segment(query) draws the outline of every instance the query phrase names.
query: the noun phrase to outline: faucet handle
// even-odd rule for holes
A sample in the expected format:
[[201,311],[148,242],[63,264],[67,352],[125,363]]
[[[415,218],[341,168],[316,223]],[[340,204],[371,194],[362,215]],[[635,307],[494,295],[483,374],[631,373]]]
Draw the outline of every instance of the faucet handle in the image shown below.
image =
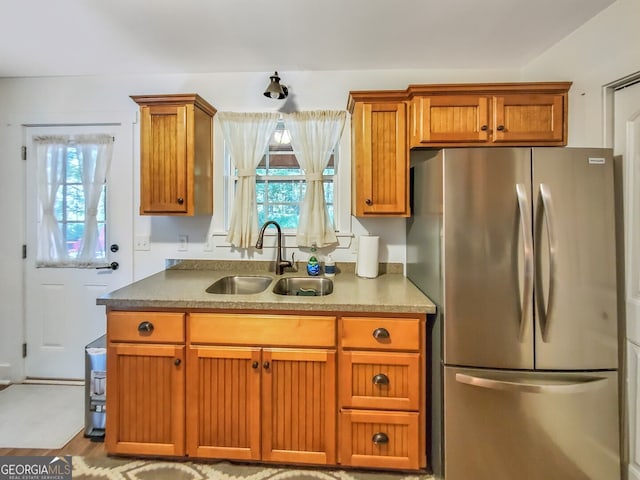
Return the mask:
[[293,271],[297,272],[298,270],[297,266],[295,262],[295,252],[292,252],[291,260],[290,263],[290,267],[291,267]]

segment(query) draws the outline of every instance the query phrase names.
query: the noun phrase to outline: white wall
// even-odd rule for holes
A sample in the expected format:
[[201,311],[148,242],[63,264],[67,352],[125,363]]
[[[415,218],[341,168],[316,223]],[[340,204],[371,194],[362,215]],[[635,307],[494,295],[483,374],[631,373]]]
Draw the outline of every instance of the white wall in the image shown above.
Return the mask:
[[[0,236],[0,261],[3,268],[0,277],[0,381],[8,377],[16,381],[22,377],[21,345],[23,341],[23,263],[20,257],[21,245],[25,242],[23,162],[19,159],[24,124],[57,123],[78,119],[99,123],[114,117],[135,119],[139,108],[128,95],[142,94],[198,92],[220,111],[270,111],[282,107],[283,103],[265,98],[262,94],[271,72],[247,73],[26,78],[0,79],[0,177],[2,184],[0,191],[5,207],[0,214],[5,235]],[[409,83],[423,83],[519,81],[518,70],[381,70],[377,71],[279,72],[283,83],[289,87],[288,109],[345,109],[349,90],[405,89]],[[134,280],[164,269],[166,258],[238,258],[274,259],[274,250],[266,248],[261,252],[252,252],[250,258],[245,251],[236,251],[224,246],[216,246],[210,251],[204,251],[210,233],[219,231],[222,224],[222,136],[216,127],[214,167],[214,218],[141,217],[135,213],[131,236],[150,235],[151,251],[134,251]],[[360,220],[348,218],[343,223],[350,224],[354,234],[370,233],[381,236],[381,261],[404,262],[404,219],[376,219]],[[130,170],[121,173],[120,182],[133,181],[136,186],[134,212],[138,211],[138,168],[139,138],[138,125],[132,125],[134,142],[130,147],[132,161]],[[346,124],[342,139],[340,157],[345,174],[350,173],[350,125]],[[349,248],[336,250],[334,257],[338,262],[355,260],[355,253]],[[188,252],[177,252],[177,234],[187,234],[189,238]],[[350,181],[343,177],[347,200]],[[298,252],[297,258],[306,259],[308,252]],[[214,237],[215,242],[221,243],[221,237]],[[295,249],[287,248],[287,256]]]
[[619,79],[640,71],[640,0],[618,0],[608,8],[592,19],[523,68],[523,79],[531,81],[564,78],[574,82],[569,94],[569,146],[593,147],[612,146],[605,142],[603,115],[604,105],[602,87]]

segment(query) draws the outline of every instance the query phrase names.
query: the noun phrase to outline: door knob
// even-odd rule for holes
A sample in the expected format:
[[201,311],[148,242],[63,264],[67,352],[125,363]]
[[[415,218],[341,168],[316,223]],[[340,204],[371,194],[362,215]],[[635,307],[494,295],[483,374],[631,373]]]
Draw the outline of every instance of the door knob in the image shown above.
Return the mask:
[[94,268],[99,269],[105,269],[116,270],[119,268],[119,264],[116,262],[112,262],[108,265],[96,267]]
[[112,244],[110,247],[110,251],[114,253],[116,253],[119,249],[119,245],[117,244]]

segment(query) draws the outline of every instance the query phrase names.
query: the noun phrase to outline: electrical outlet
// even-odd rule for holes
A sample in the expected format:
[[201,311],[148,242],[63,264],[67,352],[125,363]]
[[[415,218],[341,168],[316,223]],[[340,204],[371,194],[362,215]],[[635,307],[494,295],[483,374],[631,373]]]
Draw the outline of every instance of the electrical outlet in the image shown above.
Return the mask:
[[150,249],[150,240],[149,236],[145,236],[141,235],[135,237],[135,244],[134,246],[135,250],[140,251],[149,251]]
[[178,246],[177,251],[187,251],[188,249],[188,235],[184,234],[180,234],[179,236],[178,234]]

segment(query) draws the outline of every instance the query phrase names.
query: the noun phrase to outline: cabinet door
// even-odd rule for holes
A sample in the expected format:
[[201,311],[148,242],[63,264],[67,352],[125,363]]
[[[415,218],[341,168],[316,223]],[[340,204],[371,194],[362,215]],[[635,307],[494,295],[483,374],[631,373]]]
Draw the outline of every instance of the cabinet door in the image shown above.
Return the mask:
[[187,448],[189,456],[197,457],[222,458],[256,460],[260,459],[260,381],[261,375],[260,348],[246,347],[224,347],[203,346],[189,348],[188,390],[189,391],[187,425]]
[[564,109],[565,95],[559,94],[511,94],[494,97],[493,113],[494,117],[493,141],[497,143],[515,142],[520,143],[552,145],[564,145],[565,141],[565,134]]
[[154,213],[177,214],[187,214],[189,204],[187,180],[188,176],[187,140],[188,114],[193,115],[193,105],[151,105],[141,107],[141,199],[140,214]]
[[356,216],[409,216],[408,197],[408,175],[409,167],[406,125],[406,107],[404,102],[391,102],[387,103],[356,103],[352,119],[353,129],[354,174],[355,190],[352,209]]
[[320,464],[335,464],[336,427],[335,356],[334,350],[264,349],[263,354],[263,413],[262,458],[268,461]]
[[106,452],[121,454],[157,455],[184,456],[185,375],[184,346],[139,344],[117,344],[111,343],[108,349],[107,401]]
[[444,95],[440,96],[417,96],[412,101],[412,147],[428,146],[436,144],[465,143],[480,143],[488,141],[490,132],[489,119],[489,104],[488,97],[479,95]]

